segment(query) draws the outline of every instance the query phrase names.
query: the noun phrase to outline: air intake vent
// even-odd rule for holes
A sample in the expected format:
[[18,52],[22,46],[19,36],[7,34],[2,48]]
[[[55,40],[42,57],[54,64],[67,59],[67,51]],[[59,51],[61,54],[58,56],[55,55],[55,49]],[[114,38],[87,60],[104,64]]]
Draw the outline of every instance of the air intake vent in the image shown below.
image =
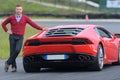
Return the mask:
[[50,30],[45,34],[47,37],[58,36],[74,36],[81,32],[81,31],[85,29],[81,28],[60,28],[58,29],[54,29]]

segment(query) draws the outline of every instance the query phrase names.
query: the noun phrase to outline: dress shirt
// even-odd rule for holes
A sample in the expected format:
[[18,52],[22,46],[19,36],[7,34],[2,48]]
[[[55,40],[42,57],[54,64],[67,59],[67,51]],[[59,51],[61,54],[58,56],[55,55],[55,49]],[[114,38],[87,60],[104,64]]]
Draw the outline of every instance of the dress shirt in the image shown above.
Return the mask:
[[16,19],[18,23],[21,19],[22,15],[16,15]]

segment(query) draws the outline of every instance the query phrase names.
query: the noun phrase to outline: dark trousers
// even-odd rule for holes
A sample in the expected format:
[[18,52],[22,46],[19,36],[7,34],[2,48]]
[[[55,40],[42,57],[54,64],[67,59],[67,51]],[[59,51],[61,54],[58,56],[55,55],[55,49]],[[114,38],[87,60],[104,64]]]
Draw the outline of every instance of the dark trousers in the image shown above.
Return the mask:
[[10,56],[8,60],[7,61],[8,64],[11,65],[13,66],[11,67],[17,67],[16,64],[16,59],[18,55],[19,54],[22,47],[23,40],[23,36],[20,36],[12,34],[9,36],[10,50]]

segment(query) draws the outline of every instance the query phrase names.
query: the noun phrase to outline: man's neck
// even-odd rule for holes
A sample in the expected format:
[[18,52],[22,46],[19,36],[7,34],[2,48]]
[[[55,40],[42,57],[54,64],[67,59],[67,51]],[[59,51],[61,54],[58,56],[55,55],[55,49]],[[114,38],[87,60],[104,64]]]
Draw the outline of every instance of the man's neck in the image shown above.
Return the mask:
[[14,14],[17,16],[22,16],[22,14]]

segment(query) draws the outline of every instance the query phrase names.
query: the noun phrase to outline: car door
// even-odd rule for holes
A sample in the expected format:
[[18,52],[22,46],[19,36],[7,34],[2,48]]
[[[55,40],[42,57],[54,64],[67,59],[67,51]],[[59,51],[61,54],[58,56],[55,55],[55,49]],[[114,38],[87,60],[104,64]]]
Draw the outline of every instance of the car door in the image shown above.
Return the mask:
[[115,44],[115,38],[113,38],[113,35],[103,28],[99,27],[98,26],[97,30],[99,34],[100,38],[101,36],[102,41],[104,44],[103,43],[105,53],[107,58],[107,59],[112,60],[116,59],[117,53],[117,48]]

